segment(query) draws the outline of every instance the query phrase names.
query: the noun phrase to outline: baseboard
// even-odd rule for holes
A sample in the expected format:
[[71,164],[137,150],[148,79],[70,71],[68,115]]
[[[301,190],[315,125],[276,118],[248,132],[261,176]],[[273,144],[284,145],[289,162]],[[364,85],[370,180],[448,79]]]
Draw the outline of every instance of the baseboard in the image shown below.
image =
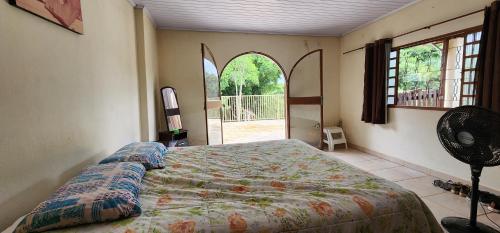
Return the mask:
[[[460,182],[466,184],[471,184],[471,180],[466,180],[441,172],[419,165],[412,163],[408,162],[404,160],[387,155],[355,144],[349,143],[349,147],[362,152],[376,156],[381,158],[401,165],[421,172],[438,178],[444,180],[451,180]],[[500,196],[500,191],[486,186],[480,185],[480,190],[490,192]]]

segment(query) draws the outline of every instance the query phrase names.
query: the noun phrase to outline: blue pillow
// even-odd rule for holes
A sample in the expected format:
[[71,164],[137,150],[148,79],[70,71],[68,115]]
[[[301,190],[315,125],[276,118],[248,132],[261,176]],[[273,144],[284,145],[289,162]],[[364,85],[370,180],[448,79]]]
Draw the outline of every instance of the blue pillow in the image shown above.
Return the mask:
[[164,162],[163,162],[165,154],[167,153],[167,148],[163,144],[155,142],[135,142],[137,143],[132,143],[125,146],[113,154],[106,158],[101,161],[100,164],[119,162],[137,162],[143,164],[147,170],[158,168],[164,168],[165,166]]
[[69,181],[61,187],[47,200],[41,203],[23,219],[16,228],[15,233],[38,232],[54,229],[85,224],[109,221],[141,215],[141,207],[138,197],[140,190],[142,178],[145,174],[145,170],[144,166],[138,163],[131,163],[125,162],[91,166]]

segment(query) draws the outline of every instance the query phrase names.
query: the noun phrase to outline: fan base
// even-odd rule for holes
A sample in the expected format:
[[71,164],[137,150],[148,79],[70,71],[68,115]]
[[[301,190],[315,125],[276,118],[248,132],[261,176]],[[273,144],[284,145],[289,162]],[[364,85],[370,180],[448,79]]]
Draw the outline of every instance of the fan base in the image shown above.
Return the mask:
[[477,226],[475,227],[471,227],[470,224],[470,220],[466,218],[454,217],[446,217],[441,220],[441,223],[446,230],[450,233],[500,233],[500,232],[491,227],[481,223],[477,222]]

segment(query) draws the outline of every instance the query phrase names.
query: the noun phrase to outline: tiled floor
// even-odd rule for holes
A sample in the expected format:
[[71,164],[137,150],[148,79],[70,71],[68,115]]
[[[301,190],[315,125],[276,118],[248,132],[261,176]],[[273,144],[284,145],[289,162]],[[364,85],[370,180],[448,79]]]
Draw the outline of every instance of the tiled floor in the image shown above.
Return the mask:
[[[439,221],[441,218],[449,216],[469,217],[469,205],[467,199],[433,186],[433,181],[437,178],[421,172],[384,159],[354,150],[346,150],[341,149],[329,153],[342,160],[359,168],[381,177],[395,182],[403,187],[413,191],[422,199],[431,210]],[[492,223],[487,218],[480,205],[478,208],[478,221],[494,227]],[[490,213],[487,209],[489,217],[496,223],[500,225],[500,214]]]

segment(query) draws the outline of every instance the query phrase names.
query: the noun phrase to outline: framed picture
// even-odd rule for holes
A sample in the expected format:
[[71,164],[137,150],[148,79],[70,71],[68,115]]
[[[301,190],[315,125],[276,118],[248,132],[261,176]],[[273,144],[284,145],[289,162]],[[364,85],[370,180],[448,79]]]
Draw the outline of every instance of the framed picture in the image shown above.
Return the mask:
[[22,9],[39,16],[47,20],[55,23],[63,27],[83,35],[83,22],[81,4],[80,0],[9,0],[10,4],[14,5]]

